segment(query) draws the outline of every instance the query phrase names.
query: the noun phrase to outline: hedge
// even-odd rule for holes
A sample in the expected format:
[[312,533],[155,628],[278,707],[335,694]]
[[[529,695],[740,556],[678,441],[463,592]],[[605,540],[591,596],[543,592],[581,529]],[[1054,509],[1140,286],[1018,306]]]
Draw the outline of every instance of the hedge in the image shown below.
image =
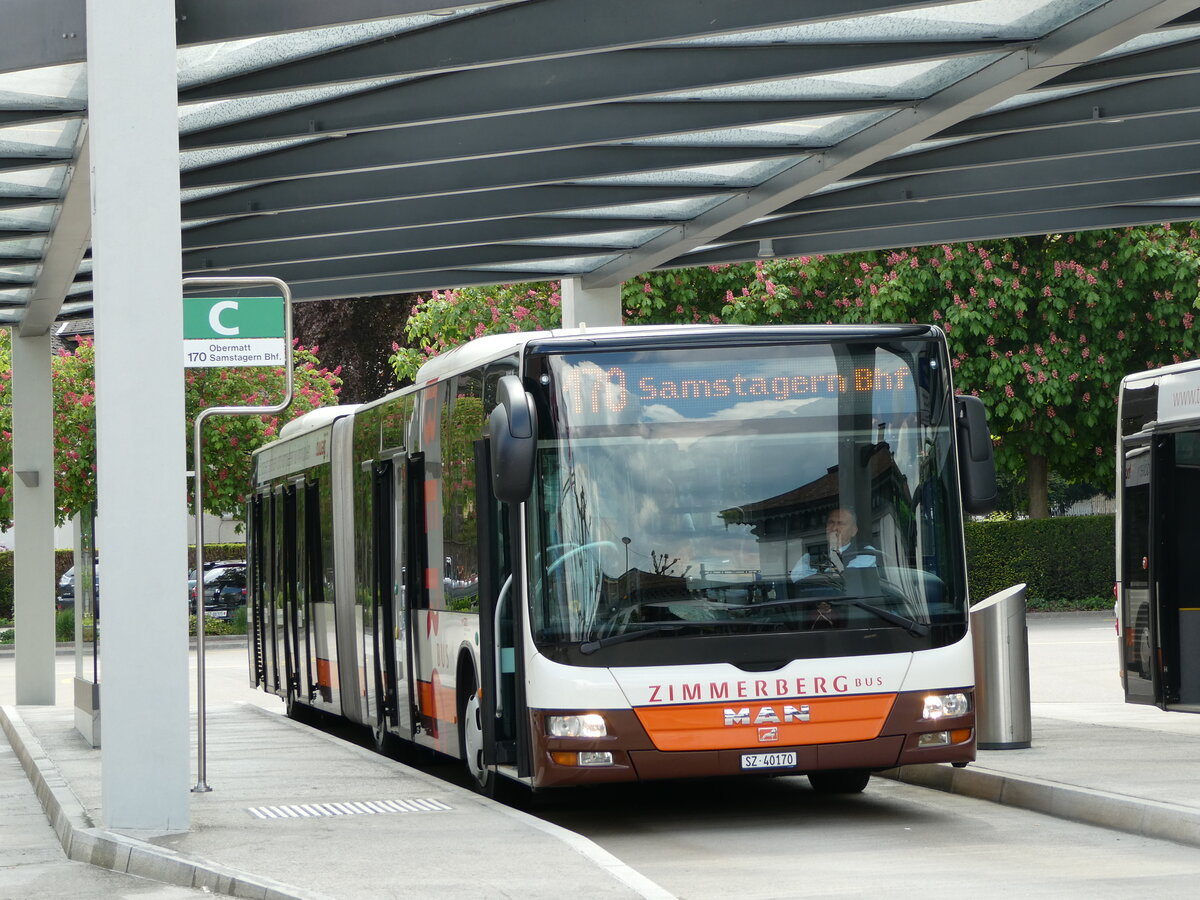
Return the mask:
[[1028,586],[1027,595],[1029,608],[1111,608],[1115,566],[1115,518],[1102,515],[1028,520],[968,523],[965,529],[970,590],[973,603],[1005,588],[1024,581]]

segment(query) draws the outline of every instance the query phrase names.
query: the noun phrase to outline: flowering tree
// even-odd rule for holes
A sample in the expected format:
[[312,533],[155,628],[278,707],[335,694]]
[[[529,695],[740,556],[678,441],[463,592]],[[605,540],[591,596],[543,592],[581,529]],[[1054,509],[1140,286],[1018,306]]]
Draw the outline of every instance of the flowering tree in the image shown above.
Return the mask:
[[[253,450],[274,437],[283,423],[317,407],[336,403],[340,384],[337,370],[322,368],[316,350],[297,346],[294,352],[295,400],[282,416],[243,416],[211,417],[206,421],[202,440],[207,510],[215,515],[241,513],[249,483],[250,456]],[[96,500],[94,346],[90,338],[78,338],[74,351],[63,350],[51,360],[54,410],[54,463],[57,518],[60,523]],[[268,405],[279,401],[283,395],[284,373],[282,368],[189,369],[185,376],[188,463],[191,467],[192,423],[197,412],[207,407],[222,405]],[[11,366],[8,331],[0,329],[0,426],[6,439],[0,443],[0,522],[9,527],[12,521],[11,488]]]
[[[981,396],[987,406],[1000,466],[1026,478],[1032,516],[1048,515],[1047,478],[1051,469],[1069,480],[1103,483],[1111,479],[1117,384],[1124,373],[1193,357],[1200,349],[1193,325],[1200,268],[1200,238],[1191,226],[1158,226],[830,256],[807,257],[649,273],[624,284],[621,299],[626,323],[702,322],[747,324],[933,322],[947,333],[958,389]],[[422,359],[477,335],[559,324],[557,283],[445,292],[417,305],[407,330],[414,351],[394,346],[393,364],[401,377],[411,377]]]

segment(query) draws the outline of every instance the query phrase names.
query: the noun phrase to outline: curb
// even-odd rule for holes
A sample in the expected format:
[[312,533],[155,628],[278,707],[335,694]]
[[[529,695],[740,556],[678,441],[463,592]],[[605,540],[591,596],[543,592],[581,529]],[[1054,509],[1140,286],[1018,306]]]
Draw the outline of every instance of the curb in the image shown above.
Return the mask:
[[254,900],[327,900],[325,895],[293,887],[96,827],[15,707],[0,705],[0,724],[31,783],[48,819],[69,859],[159,882]]
[[1036,812],[1081,823],[1151,838],[1200,847],[1200,810],[1169,803],[998,772],[976,764],[958,770],[945,763],[906,766],[886,771],[882,775],[897,781]]

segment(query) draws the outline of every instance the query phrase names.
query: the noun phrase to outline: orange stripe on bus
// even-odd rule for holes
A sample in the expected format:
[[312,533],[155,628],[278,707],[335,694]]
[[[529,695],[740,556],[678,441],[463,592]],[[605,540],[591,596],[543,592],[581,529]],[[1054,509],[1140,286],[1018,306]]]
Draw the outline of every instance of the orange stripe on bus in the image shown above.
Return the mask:
[[430,718],[452,723],[457,722],[457,698],[455,689],[425,681],[417,681],[419,710],[421,714]]
[[336,686],[336,682],[331,665],[330,660],[324,658],[316,657],[316,680],[318,685],[332,688]]
[[634,710],[657,749],[664,751],[730,749],[777,745],[781,746],[808,745],[869,740],[878,737],[895,701],[894,694],[830,697],[767,702],[747,702],[639,707]]

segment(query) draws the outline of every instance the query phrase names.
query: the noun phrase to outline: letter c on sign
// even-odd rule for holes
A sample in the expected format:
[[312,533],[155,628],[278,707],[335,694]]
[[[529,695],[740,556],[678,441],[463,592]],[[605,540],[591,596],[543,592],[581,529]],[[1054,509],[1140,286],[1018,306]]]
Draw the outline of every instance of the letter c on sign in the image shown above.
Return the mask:
[[240,330],[238,326],[229,327],[222,324],[221,317],[222,313],[227,310],[237,310],[239,305],[236,300],[224,300],[212,305],[209,314],[209,324],[216,333],[226,336],[237,336]]

